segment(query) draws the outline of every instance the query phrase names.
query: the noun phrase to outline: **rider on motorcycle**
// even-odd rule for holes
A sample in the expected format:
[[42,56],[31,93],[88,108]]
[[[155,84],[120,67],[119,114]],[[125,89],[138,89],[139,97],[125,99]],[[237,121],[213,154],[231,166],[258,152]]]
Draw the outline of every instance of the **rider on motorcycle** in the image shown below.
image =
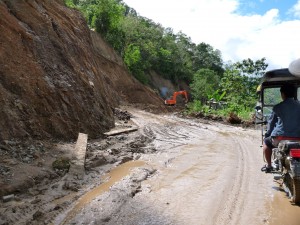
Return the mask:
[[272,153],[272,149],[278,146],[279,141],[278,137],[300,137],[300,104],[298,100],[296,100],[297,93],[296,92],[296,87],[290,84],[285,84],[280,88],[281,96],[283,101],[273,107],[273,111],[268,121],[268,129],[265,135],[263,146],[263,151],[265,159],[266,159],[267,165],[263,166],[261,170],[269,174],[273,169],[271,159]]

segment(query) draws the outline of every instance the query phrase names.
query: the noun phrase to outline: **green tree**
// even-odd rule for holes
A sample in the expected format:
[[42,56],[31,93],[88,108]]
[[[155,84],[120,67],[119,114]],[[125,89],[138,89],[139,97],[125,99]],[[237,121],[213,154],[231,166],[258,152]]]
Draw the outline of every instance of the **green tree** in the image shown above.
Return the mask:
[[192,39],[181,32],[180,31],[177,35],[176,33],[176,38],[175,42],[177,47],[177,55],[174,55],[173,61],[176,66],[177,70],[175,72],[176,77],[176,81],[181,80],[190,81],[193,79],[193,75],[197,70],[194,71],[193,68],[192,60],[193,52],[195,45],[191,40]]
[[265,62],[265,57],[260,60],[254,61],[250,59],[242,60],[241,62],[237,62],[231,65],[227,65],[224,73],[220,83],[220,89],[226,92],[225,98],[228,104],[228,106],[232,111],[237,112],[245,110],[251,111],[255,104],[257,99],[256,93],[256,89],[262,76],[265,72],[267,65]]
[[130,45],[125,49],[125,56],[124,61],[128,68],[138,80],[142,83],[147,84],[148,82],[148,80],[146,76],[145,75],[142,64],[143,64],[140,50],[138,46]]
[[190,86],[192,91],[192,95],[195,100],[201,100],[202,103],[205,103],[208,99],[208,97],[213,95],[217,89],[218,88],[219,78],[218,74],[214,71],[209,69],[201,69],[195,73],[193,77],[193,80]]
[[113,47],[116,50],[120,53],[124,50],[124,41],[125,35],[122,29],[120,28],[125,16],[125,7],[116,0],[98,0],[97,9],[92,21],[92,27],[95,27],[96,31],[104,35],[104,37]]
[[125,16],[126,11],[126,7],[118,0],[65,0],[66,5],[70,7],[79,9],[84,15],[87,20],[89,26],[94,29],[98,32],[111,44],[114,49],[120,53],[124,50],[124,37],[125,35],[122,29],[120,29]]
[[203,43],[198,44],[195,49],[193,59],[193,65],[195,69],[203,68],[207,68],[217,72],[220,76],[224,71],[223,66],[223,62],[221,53],[219,50],[215,49],[210,45],[202,42]]
[[[214,49],[208,44],[202,43],[198,46],[192,42],[190,37],[181,32],[175,34],[171,28],[164,28],[159,24],[155,23],[151,20],[138,15],[136,11],[128,6],[123,2],[119,0],[64,0],[70,7],[74,7],[82,11],[88,22],[89,26],[101,34],[123,58],[128,68],[135,77],[143,77],[142,80],[146,80],[144,78],[149,71],[153,70],[160,74],[165,78],[170,80],[176,84],[181,80],[185,80],[187,82],[191,82],[193,78],[193,74],[201,68],[207,68],[220,72],[216,69],[222,66],[221,55],[219,51]],[[132,58],[137,47],[140,59],[133,64],[129,59]],[[135,46],[133,50],[131,46]]]
[[236,62],[234,65],[237,69],[241,71],[242,75],[243,75],[260,78],[264,74],[266,69],[268,66],[269,65],[265,62],[266,60],[266,58],[262,58],[258,60],[254,61],[252,59],[248,58],[249,59],[245,59],[240,62]]
[[256,101],[256,90],[262,77],[265,72],[268,65],[265,61],[266,59],[264,58],[254,61],[253,60],[248,58],[239,62],[234,63],[233,66],[235,69],[239,71],[240,75],[243,76],[243,80],[244,80],[243,84],[245,88],[245,93],[247,94],[249,101],[253,102],[253,105]]

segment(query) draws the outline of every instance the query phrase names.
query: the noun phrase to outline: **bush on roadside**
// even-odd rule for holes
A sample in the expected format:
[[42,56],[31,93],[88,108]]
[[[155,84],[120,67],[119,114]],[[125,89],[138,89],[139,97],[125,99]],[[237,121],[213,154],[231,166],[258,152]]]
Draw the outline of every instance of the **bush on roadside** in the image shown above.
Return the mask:
[[217,118],[221,117],[223,118],[230,123],[235,124],[239,124],[243,122],[241,121],[248,121],[252,120],[253,115],[253,111],[252,109],[243,107],[244,106],[239,106],[235,104],[228,105],[221,109],[213,109],[209,108],[209,106],[201,104],[200,100],[195,100],[195,101],[188,103],[186,113],[193,116],[200,117],[213,118]]

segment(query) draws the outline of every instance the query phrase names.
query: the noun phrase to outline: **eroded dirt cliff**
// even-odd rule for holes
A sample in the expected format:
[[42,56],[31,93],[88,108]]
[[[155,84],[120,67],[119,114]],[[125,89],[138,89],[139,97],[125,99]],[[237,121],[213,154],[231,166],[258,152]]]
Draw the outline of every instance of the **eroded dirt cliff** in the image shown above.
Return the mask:
[[83,17],[78,11],[65,7],[63,1],[59,0],[50,1],[42,0],[2,0],[0,4],[0,103],[1,107],[0,116],[0,141],[16,138],[46,138],[71,139],[76,137],[79,132],[87,133],[91,138],[100,136],[105,131],[114,126],[112,108],[125,102],[142,104],[146,103],[160,110],[164,108],[162,101],[153,91],[145,87],[135,80],[127,71],[120,58],[102,39],[99,35],[90,31]]

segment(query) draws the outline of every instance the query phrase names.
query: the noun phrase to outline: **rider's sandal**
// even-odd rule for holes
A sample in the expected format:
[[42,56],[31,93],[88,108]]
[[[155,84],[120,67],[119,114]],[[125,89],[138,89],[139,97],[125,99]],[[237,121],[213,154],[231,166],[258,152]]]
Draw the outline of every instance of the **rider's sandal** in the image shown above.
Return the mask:
[[266,165],[264,165],[261,169],[261,171],[267,173],[271,173],[273,171],[273,167],[271,167],[273,166],[269,167]]

